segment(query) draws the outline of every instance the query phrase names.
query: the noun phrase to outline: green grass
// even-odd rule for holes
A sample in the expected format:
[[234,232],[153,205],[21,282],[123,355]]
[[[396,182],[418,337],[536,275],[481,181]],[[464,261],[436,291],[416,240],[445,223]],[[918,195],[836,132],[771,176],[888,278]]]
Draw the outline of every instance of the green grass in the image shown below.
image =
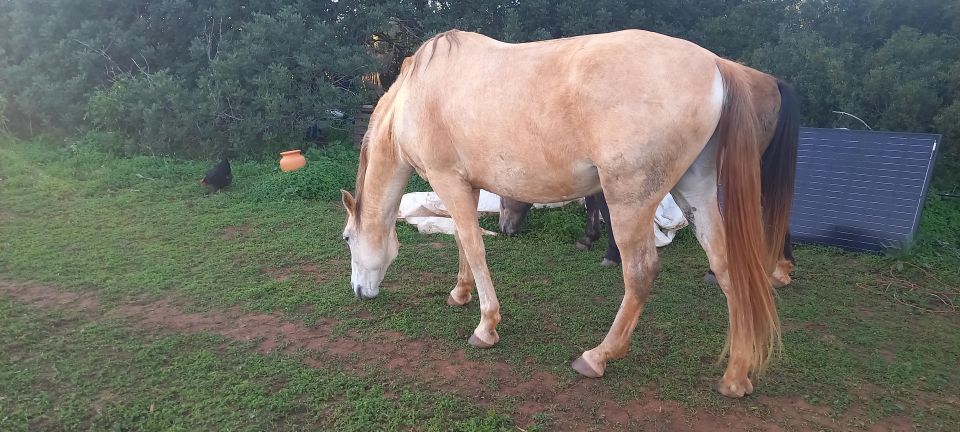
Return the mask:
[[11,431],[48,430],[268,430],[283,429],[368,431],[373,430],[475,430],[506,429],[507,419],[471,408],[458,399],[394,385],[376,377],[354,377],[335,367],[305,367],[296,356],[251,354],[248,346],[213,336],[149,335],[133,330],[119,321],[94,321],[77,313],[31,309],[0,299],[0,346],[5,354],[0,359],[0,382],[4,383],[0,401],[0,429]]
[[[0,277],[9,280],[29,280],[77,291],[95,291],[107,307],[143,297],[185,299],[197,311],[238,306],[247,311],[276,312],[310,323],[324,316],[340,319],[342,329],[373,335],[386,329],[460,349],[479,318],[477,305],[451,309],[443,303],[456,278],[456,247],[449,236],[424,236],[400,224],[401,253],[386,276],[383,293],[374,301],[358,302],[349,290],[349,256],[340,239],[344,217],[335,192],[352,186],[355,156],[346,150],[308,156],[317,169],[289,176],[276,172],[273,162],[234,163],[235,185],[220,194],[205,195],[196,184],[209,164],[144,157],[120,160],[82,147],[56,149],[42,143],[0,142]],[[2,376],[18,402],[0,401],[0,417],[15,429],[28,427],[43,413],[50,425],[68,428],[201,428],[223,424],[222,429],[312,428],[317,424],[348,430],[460,424],[476,428],[507,427],[515,400],[496,401],[493,415],[471,408],[462,417],[450,418],[451,396],[384,377],[355,377],[336,369],[315,371],[301,365],[296,357],[254,354],[212,336],[143,336],[121,323],[95,321],[48,334],[47,323],[61,318],[8,303],[3,305],[1,350],[17,349],[20,362],[3,357]],[[793,284],[777,292],[784,329],[785,355],[757,385],[758,394],[802,399],[827,408],[833,417],[870,422],[893,416],[909,416],[922,429],[948,429],[960,421],[954,396],[960,394],[958,313],[926,313],[917,308],[932,306],[925,291],[960,285],[956,202],[930,200],[916,249],[909,255],[886,257],[804,246],[796,250],[799,267]],[[466,349],[470,358],[485,362],[504,361],[523,373],[551,371],[564,387],[578,379],[568,365],[577,354],[596,345],[609,327],[623,294],[621,273],[598,266],[603,250],[576,252],[572,246],[582,227],[582,214],[575,208],[535,211],[522,236],[486,239],[488,260],[502,305],[501,342],[491,350]],[[623,401],[649,391],[690,408],[720,413],[765,401],[728,401],[711,390],[723,367],[717,363],[727,325],[724,297],[717,288],[700,281],[707,261],[689,230],[682,231],[675,242],[661,251],[663,270],[633,338],[630,357],[610,364],[601,385]],[[121,406],[97,419],[82,407],[95,403],[98,392],[130,388]],[[164,402],[189,395],[184,406],[159,413],[142,412],[154,393]],[[58,364],[72,373],[70,380],[36,369],[18,374],[18,365]],[[383,388],[416,401],[384,399]],[[426,185],[418,178],[409,188],[422,190]],[[492,229],[497,221],[487,218],[481,223]],[[366,411],[391,412],[389,419]],[[889,280],[905,282],[891,290]],[[549,423],[549,410],[538,417]]]

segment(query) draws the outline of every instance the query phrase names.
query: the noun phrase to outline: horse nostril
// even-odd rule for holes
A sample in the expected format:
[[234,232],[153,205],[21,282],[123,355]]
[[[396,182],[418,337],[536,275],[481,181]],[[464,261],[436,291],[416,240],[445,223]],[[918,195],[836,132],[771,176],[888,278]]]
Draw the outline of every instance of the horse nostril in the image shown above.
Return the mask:
[[363,298],[362,293],[362,287],[358,285],[354,285],[353,289],[355,294],[357,298]]

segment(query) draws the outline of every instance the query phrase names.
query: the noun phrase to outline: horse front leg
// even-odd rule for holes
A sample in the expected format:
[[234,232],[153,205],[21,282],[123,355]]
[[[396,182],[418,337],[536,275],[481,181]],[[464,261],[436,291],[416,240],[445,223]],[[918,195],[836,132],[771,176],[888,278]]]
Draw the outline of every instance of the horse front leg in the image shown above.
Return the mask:
[[[449,212],[456,227],[460,259],[458,284],[451,293],[451,299],[458,295],[461,300],[464,291],[469,290],[467,280],[476,286],[480,303],[481,317],[480,322],[469,340],[470,345],[480,348],[491,347],[500,340],[496,328],[501,319],[499,304],[485,258],[485,251],[477,211],[479,191],[460,179],[433,175],[431,179],[437,178],[437,182],[432,182],[435,191]],[[471,273],[472,278],[464,274]]]
[[458,250],[458,276],[456,286],[451,290],[450,295],[447,300],[447,304],[451,306],[462,306],[468,303],[472,300],[472,292],[475,285],[474,277],[466,257],[459,234],[455,231],[454,235]]
[[572,365],[575,370],[585,376],[595,378],[603,375],[607,361],[625,357],[628,351],[631,337],[650,292],[651,286],[659,271],[660,266],[653,233],[647,221],[652,220],[657,202],[648,199],[641,203],[632,203],[617,199],[611,207],[611,219],[607,222],[617,229],[623,260],[624,296],[616,317],[606,336],[598,346],[582,354]]

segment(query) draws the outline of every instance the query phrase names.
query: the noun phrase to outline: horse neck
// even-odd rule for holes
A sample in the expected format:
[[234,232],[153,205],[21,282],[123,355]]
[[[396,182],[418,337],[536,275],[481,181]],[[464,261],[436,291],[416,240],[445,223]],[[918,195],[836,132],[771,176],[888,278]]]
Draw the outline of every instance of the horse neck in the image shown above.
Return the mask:
[[360,218],[363,225],[373,223],[379,226],[394,226],[398,211],[400,201],[412,174],[412,166],[401,160],[395,149],[376,146],[381,148],[371,148],[364,178],[363,192]]

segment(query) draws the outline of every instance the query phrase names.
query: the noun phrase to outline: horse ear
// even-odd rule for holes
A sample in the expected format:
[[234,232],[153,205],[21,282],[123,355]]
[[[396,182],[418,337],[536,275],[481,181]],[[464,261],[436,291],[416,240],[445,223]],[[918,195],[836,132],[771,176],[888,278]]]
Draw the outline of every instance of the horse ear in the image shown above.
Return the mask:
[[356,203],[354,197],[348,191],[341,189],[341,193],[342,203],[344,207],[350,216],[354,216],[355,209]]
[[409,56],[403,59],[401,66],[401,73],[408,69],[413,62],[413,56]]

